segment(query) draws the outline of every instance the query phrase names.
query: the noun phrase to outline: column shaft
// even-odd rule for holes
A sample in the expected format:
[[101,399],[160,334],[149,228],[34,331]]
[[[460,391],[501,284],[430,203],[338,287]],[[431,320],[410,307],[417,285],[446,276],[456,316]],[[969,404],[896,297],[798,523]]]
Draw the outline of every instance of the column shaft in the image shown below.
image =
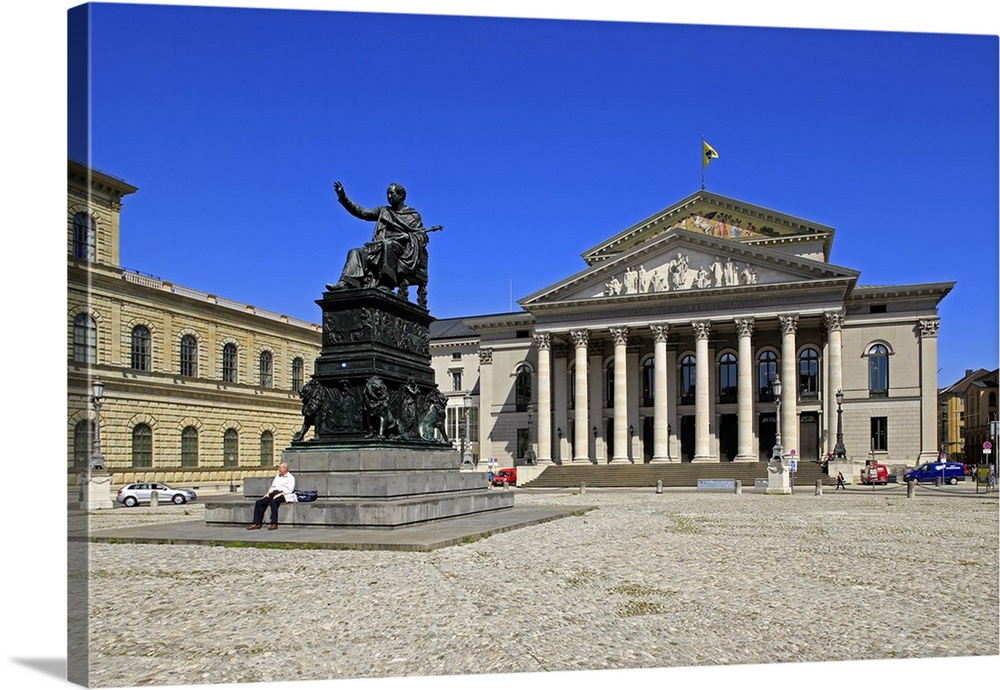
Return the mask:
[[614,345],[614,384],[613,399],[614,455],[611,461],[622,461],[627,462],[629,458],[628,437],[628,409],[626,354],[628,331],[627,327],[611,328]]
[[666,461],[669,457],[668,449],[669,437],[668,431],[669,417],[667,378],[667,340],[670,328],[665,324],[652,325],[654,337],[654,436],[653,461]]
[[696,378],[695,401],[695,451],[694,462],[710,462],[716,459],[710,455],[710,383],[709,370],[711,366],[709,355],[709,345],[710,321],[693,322],[695,331],[696,347]]
[[781,404],[781,423],[782,445],[787,457],[791,457],[791,451],[795,449],[797,458],[798,450],[798,430],[797,403],[798,382],[797,378],[796,335],[798,319],[797,315],[780,316],[782,336],[781,367],[782,397]]
[[753,421],[754,413],[752,375],[753,370],[752,337],[754,321],[753,317],[736,319],[739,338],[738,345],[738,378],[737,382],[738,406],[738,453],[735,461],[744,462],[757,461],[753,446]]
[[550,337],[548,333],[534,335],[538,349],[538,430],[538,444],[537,461],[551,461],[552,457],[551,390]]
[[575,352],[575,386],[574,409],[574,461],[590,461],[589,448],[588,401],[588,348],[589,334],[586,330],[571,331]]

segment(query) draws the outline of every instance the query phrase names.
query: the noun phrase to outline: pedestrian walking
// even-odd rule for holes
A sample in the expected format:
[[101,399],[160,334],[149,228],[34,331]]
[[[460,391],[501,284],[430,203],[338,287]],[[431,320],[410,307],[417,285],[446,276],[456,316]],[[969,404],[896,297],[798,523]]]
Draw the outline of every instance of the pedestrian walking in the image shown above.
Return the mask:
[[844,481],[844,477],[841,471],[838,471],[837,480],[837,484],[835,490],[839,490],[842,489],[846,490],[845,482]]

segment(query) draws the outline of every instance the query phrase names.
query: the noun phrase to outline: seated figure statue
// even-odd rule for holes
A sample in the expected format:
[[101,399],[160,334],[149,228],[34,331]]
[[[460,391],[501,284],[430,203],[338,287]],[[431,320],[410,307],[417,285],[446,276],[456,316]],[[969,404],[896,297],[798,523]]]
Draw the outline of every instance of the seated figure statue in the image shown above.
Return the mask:
[[427,232],[441,230],[440,226],[424,229],[421,217],[417,211],[403,203],[406,195],[405,189],[397,183],[390,184],[387,190],[388,205],[369,209],[361,207],[348,198],[341,182],[337,181],[334,185],[339,201],[349,213],[360,219],[375,221],[375,229],[371,240],[362,247],[349,250],[341,278],[335,283],[326,285],[327,290],[333,291],[354,288],[375,287],[390,291],[397,289],[405,297],[410,284],[425,289],[427,282]]

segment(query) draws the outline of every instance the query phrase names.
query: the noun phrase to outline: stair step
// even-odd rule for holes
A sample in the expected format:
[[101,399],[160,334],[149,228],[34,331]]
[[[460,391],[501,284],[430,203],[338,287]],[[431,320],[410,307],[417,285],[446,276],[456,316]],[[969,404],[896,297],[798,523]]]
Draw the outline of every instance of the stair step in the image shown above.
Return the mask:
[[[752,486],[755,479],[767,478],[767,462],[748,463],[728,463],[694,464],[690,463],[625,465],[552,465],[547,467],[535,478],[521,485],[531,488],[563,488],[577,486],[583,481],[588,487],[628,488],[653,487],[661,480],[664,487],[695,487],[699,479],[720,478],[741,480],[744,485]],[[816,462],[800,463],[794,479],[799,486],[814,485],[817,479],[828,485],[835,485],[835,478],[828,477]]]

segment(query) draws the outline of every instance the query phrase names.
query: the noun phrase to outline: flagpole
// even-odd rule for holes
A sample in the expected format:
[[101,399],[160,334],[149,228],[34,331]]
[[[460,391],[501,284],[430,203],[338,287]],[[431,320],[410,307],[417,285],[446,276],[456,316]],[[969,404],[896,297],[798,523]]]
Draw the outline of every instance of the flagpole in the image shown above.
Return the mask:
[[703,135],[702,138],[701,157],[702,161],[701,172],[701,190],[704,191],[705,189],[705,168],[708,167],[704,165],[704,148],[705,140]]

